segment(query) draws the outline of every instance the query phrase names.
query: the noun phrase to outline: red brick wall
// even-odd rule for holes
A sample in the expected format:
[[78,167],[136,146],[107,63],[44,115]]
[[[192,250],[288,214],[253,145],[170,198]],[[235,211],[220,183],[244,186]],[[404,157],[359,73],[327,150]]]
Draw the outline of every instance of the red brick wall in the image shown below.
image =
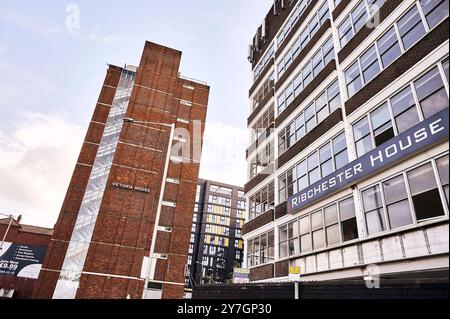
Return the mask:
[[[37,281],[36,279],[22,278],[12,276],[0,275],[0,288],[9,289],[14,289],[15,291],[13,297],[15,299],[27,299],[31,298],[32,293]],[[22,231],[17,225],[13,226],[9,230],[5,241],[8,242],[38,246],[44,246],[48,247],[52,235],[39,234]],[[7,229],[8,225],[0,224],[0,240],[2,240]]]
[[[91,273],[82,275],[76,298],[106,298],[110,299],[141,298],[144,282],[140,277],[143,258],[149,255],[168,145],[170,128],[152,125],[154,129],[125,122],[121,135],[94,230],[83,271]],[[194,131],[192,119],[202,121],[201,132],[203,134],[210,87],[178,78],[181,52],[147,42],[137,73],[126,117],[139,121],[150,122],[175,123],[177,128],[184,127],[190,132]],[[173,233],[158,232],[155,253],[168,254],[168,261],[158,261],[155,279],[165,282],[163,298],[183,298],[184,268],[186,263],[199,169],[199,163],[170,163],[167,177],[180,179],[180,185],[168,185],[163,200],[177,202],[177,208],[163,207],[159,225],[173,227]],[[77,165],[62,210],[55,228],[55,232],[45,264],[45,269],[60,270],[90,172],[90,166]],[[51,298],[58,277],[44,271],[34,295],[37,298]],[[82,150],[79,161],[87,165],[92,165],[98,148],[85,143]],[[102,135],[101,127],[91,123],[86,140],[98,144]],[[105,82],[108,86],[117,86],[121,69],[110,67]],[[149,194],[112,187],[115,182],[151,189]],[[104,87],[99,99],[100,103],[111,104],[114,96],[114,91]],[[108,113],[103,110],[104,106],[98,103],[93,117],[97,121],[106,122]],[[194,103],[192,107],[181,105],[179,99],[183,99]],[[189,126],[176,121],[178,117],[190,120]],[[185,83],[195,86],[194,90],[183,88]],[[107,274],[111,277],[94,274]]]

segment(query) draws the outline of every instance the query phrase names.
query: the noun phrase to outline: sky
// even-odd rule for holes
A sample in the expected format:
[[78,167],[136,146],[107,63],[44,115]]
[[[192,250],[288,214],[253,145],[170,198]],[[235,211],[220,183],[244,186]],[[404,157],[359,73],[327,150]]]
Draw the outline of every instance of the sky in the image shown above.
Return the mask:
[[62,205],[106,72],[107,64],[122,66],[126,64],[138,65],[146,39],[183,51],[180,74],[207,82],[211,88],[200,177],[243,186],[247,177],[245,155],[249,135],[245,124],[250,111],[248,93],[251,83],[250,65],[246,58],[248,45],[271,5],[272,0],[195,0],[191,1],[135,0],[103,0],[70,2],[50,0],[34,1],[0,0],[0,124],[0,214],[23,215],[22,223],[53,228]]

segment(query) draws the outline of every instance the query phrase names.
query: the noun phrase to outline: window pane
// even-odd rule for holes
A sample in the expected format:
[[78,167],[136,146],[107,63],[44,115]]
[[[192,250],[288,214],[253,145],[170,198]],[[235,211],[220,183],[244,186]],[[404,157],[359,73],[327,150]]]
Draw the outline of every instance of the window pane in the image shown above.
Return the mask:
[[344,47],[347,42],[353,37],[353,31],[351,21],[349,16],[341,25],[339,28],[339,34],[341,41],[341,46]]
[[386,204],[390,204],[398,201],[407,198],[407,194],[406,187],[404,181],[403,175],[401,175],[383,183],[383,187],[386,201]]
[[291,256],[296,255],[300,253],[300,247],[298,237],[297,239],[291,240],[289,242],[289,255]]
[[280,226],[279,233],[280,238],[279,241],[282,242],[286,241],[288,237],[286,236],[288,236],[287,231],[287,226],[282,226],[281,228]]
[[312,169],[317,167],[319,165],[319,161],[318,154],[319,153],[315,152],[309,156],[308,159],[308,170],[312,170]]
[[353,128],[354,136],[355,140],[358,140],[370,134],[370,128],[369,123],[367,117],[364,117],[364,118],[354,125]]
[[339,225],[337,224],[334,225],[326,228],[327,243],[328,245],[332,245],[335,244],[340,243],[340,236]]
[[417,219],[421,220],[430,218],[440,216],[445,214],[443,208],[436,182],[433,169],[431,163],[414,170],[408,173],[408,178],[413,198],[414,207]]
[[301,244],[301,251],[302,253],[307,252],[311,250],[311,235],[309,234],[307,235],[302,236],[300,240]]
[[371,211],[375,209],[381,208],[383,205],[381,196],[380,187],[377,185],[362,192],[363,203],[365,212]]
[[358,233],[357,226],[356,217],[355,217],[342,222],[342,230],[343,238],[344,242],[358,238]]
[[322,228],[323,228],[322,211],[315,213],[311,215],[311,218],[312,230],[316,230]]
[[444,18],[448,16],[449,12],[449,0],[421,0],[420,3],[422,7],[428,23],[431,29],[439,24]]
[[392,28],[386,32],[378,41],[378,45],[382,61],[384,68],[391,64],[395,59],[401,55],[401,51],[400,47],[394,27],[390,27]]
[[440,73],[437,67],[432,69],[432,70],[415,82],[415,86],[420,104],[424,113],[425,118],[428,118],[435,114],[441,110],[448,108],[449,102]]
[[367,52],[362,55],[360,59],[365,83],[366,83],[373,79],[380,71],[375,45],[372,45],[372,46]]
[[280,258],[284,258],[288,256],[288,250],[287,252],[288,247],[288,243],[286,242],[282,242],[284,243],[280,243],[279,248],[280,246],[279,250],[280,250],[279,252]]
[[414,45],[425,33],[425,29],[416,5],[398,21],[398,25],[400,33],[405,49],[408,49]]
[[367,18],[367,11],[365,5],[365,1],[361,1],[361,3],[356,7],[352,13],[352,19],[355,30],[357,32],[363,27],[366,22]]
[[362,87],[362,83],[361,79],[359,66],[357,62],[356,61],[345,73],[346,80],[348,91],[349,96],[352,96],[356,92]]
[[390,223],[392,229],[400,227],[411,224],[413,223],[408,200],[403,200],[405,201],[398,202],[394,204],[387,206],[388,215]]
[[343,133],[334,139],[333,140],[333,145],[334,153],[337,153],[342,151],[346,149],[347,147],[345,134]]
[[332,152],[331,145],[332,144],[328,143],[326,145],[319,149],[320,156],[320,162],[323,163],[328,160],[332,158]]
[[336,170],[338,170],[348,164],[349,162],[348,154],[346,150],[340,153],[335,155],[335,162]]
[[340,202],[339,205],[340,212],[341,222],[352,218],[355,217],[355,208],[354,204],[353,197],[352,197]]
[[337,208],[336,204],[333,205],[326,208],[325,208],[324,212],[325,216],[325,225],[328,226],[334,224],[338,222]]
[[328,176],[330,174],[334,171],[333,166],[332,158],[331,160],[330,158],[329,160],[322,164],[321,165],[321,169],[322,177]]
[[447,60],[443,62],[444,73],[445,73],[447,80],[448,83],[450,79],[449,70],[449,61],[447,58]]
[[319,249],[325,247],[325,242],[324,233],[323,229],[318,231],[313,232],[313,249]]
[[409,109],[398,116],[396,117],[396,121],[399,134],[403,133],[404,132],[415,125],[420,122],[419,116],[417,112],[417,110],[414,106]]
[[298,231],[298,222],[293,222],[288,225],[288,231],[289,239],[297,238],[299,234]]
[[300,234],[302,235],[310,232],[310,228],[309,217],[305,217],[305,218],[300,219]]
[[401,133],[419,123],[419,119],[417,111],[413,94],[410,85],[391,98],[392,109],[398,129],[399,133]]
[[449,184],[449,157],[448,155],[436,160],[440,178],[442,185],[446,185]]
[[432,164],[427,164],[416,169],[412,171],[407,174],[409,182],[412,195],[414,195],[431,190],[437,188],[435,177],[433,171]]
[[375,210],[368,213],[366,213],[366,219],[367,227],[369,235],[375,234],[377,233],[385,230],[385,226],[383,209],[377,209],[379,210]]

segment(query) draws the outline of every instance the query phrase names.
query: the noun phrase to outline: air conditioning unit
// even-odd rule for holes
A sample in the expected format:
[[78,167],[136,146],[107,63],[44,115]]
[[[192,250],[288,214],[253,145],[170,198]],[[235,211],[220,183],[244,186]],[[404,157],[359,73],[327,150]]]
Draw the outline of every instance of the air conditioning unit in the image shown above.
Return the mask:
[[259,33],[257,33],[254,39],[254,46],[256,50],[256,51],[260,51],[260,38],[258,34]]
[[262,39],[266,39],[267,35],[267,26],[266,19],[264,18],[262,23],[261,30],[261,37]]
[[255,62],[254,61],[253,45],[249,44],[248,51],[248,61],[251,63]]
[[273,13],[275,16],[279,14],[278,10],[277,5],[278,0],[274,0],[274,11]]
[[0,299],[12,299],[13,295],[15,290],[13,289],[2,289],[4,288],[0,289]]

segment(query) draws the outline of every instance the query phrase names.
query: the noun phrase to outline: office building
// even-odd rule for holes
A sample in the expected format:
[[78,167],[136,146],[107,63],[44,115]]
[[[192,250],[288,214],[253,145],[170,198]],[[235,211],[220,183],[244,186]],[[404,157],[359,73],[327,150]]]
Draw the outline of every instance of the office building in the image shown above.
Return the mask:
[[184,279],[192,220],[209,91],[209,87],[205,83],[180,76],[179,70],[182,52],[146,41],[139,67],[128,66],[120,67],[109,65],[104,83],[54,231],[38,282],[33,293],[33,298],[76,299],[167,299],[182,299],[184,292]]
[[288,280],[290,267],[299,266],[301,281],[316,281],[358,278],[389,278],[419,276],[448,278],[449,217],[448,138],[449,76],[449,1],[388,0],[276,0],[251,42],[248,55],[254,80],[250,89],[251,112],[248,120],[251,142],[247,151],[248,179],[245,190],[248,201],[248,216],[243,230],[245,243],[245,266],[251,269],[251,280],[255,282]]
[[243,256],[243,250],[242,227],[245,220],[246,202],[244,196],[244,191],[242,187],[207,180],[199,179],[197,189],[189,250],[187,267],[186,286],[188,294],[195,285],[206,283],[227,283],[232,277],[233,269],[242,266]]

